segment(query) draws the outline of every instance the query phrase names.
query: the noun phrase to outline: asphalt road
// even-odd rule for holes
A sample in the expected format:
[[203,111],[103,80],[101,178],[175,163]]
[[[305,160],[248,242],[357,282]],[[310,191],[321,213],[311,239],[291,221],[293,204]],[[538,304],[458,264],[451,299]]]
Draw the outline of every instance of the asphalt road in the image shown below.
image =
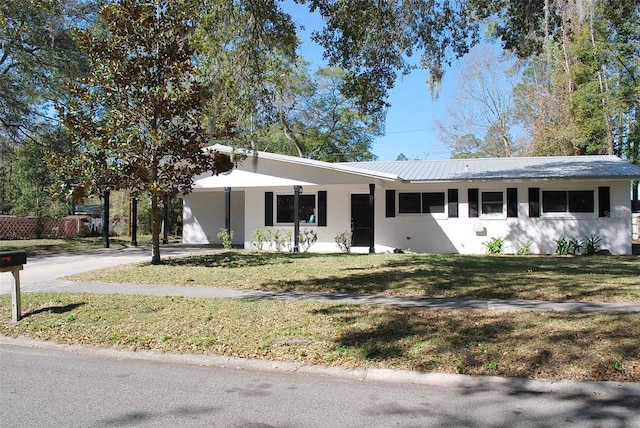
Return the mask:
[[88,350],[29,347],[3,343],[0,347],[0,426],[5,427],[274,427],[619,427],[640,427],[640,390],[637,385],[619,386],[591,392],[568,389],[563,391],[537,391],[478,383],[475,387],[460,388],[444,385],[424,385],[408,383],[363,380],[356,377],[336,377],[316,374],[253,369],[193,364],[161,357],[151,360],[129,358],[126,353],[107,355]]

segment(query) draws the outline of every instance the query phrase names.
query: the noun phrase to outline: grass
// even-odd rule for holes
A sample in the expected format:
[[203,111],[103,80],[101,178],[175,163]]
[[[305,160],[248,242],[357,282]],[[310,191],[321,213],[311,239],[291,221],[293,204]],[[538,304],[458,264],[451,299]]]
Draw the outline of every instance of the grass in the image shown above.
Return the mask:
[[68,277],[72,280],[177,285],[185,286],[246,288],[268,290],[288,290],[345,293],[380,293],[390,295],[400,295],[511,299],[571,300],[619,302],[640,302],[640,259],[636,257],[466,256],[451,255],[389,254],[360,255],[352,254],[300,254],[240,251],[228,251],[183,258],[166,259],[161,266],[144,263],[119,266],[117,270],[105,269]]
[[[41,255],[47,255],[71,252],[75,252],[99,249],[103,247],[102,237],[85,237],[83,238],[68,238],[46,239],[18,240],[0,240],[0,251],[25,250],[28,256]],[[112,248],[123,247],[130,245],[130,238],[126,237],[110,237],[110,245]],[[139,245],[144,245],[149,244],[151,240],[149,235],[138,238]]]
[[[24,293],[23,299],[24,318],[16,324],[0,320],[0,335],[25,336],[43,340],[121,349],[223,355],[345,367],[375,367],[472,374],[483,374],[552,379],[640,381],[640,358],[637,339],[640,335],[640,317],[636,314],[591,314],[467,311],[430,311],[384,307],[295,302],[118,295]],[[0,298],[0,319],[10,319],[10,297],[3,294]]]

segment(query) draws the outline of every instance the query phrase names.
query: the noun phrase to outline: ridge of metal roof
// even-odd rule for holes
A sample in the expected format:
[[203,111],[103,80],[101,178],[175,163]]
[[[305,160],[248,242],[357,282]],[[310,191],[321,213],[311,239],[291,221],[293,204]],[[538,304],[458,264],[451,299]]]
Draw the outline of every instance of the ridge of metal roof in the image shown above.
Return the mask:
[[391,161],[351,162],[344,164],[349,166],[396,175],[404,181],[413,182],[440,181],[473,181],[509,179],[549,179],[624,178],[635,179],[640,178],[640,167],[612,155],[588,155],[582,156],[513,157],[509,158],[480,158],[437,160]]
[[256,151],[217,144],[205,148],[215,150],[225,153],[238,153],[248,157],[255,156],[266,159],[274,160],[282,162],[311,166],[329,170],[337,171],[375,178],[393,181],[400,181],[401,179],[395,174],[382,171],[378,171],[374,169],[367,169],[359,168],[357,163],[334,163],[304,158],[260,151]]

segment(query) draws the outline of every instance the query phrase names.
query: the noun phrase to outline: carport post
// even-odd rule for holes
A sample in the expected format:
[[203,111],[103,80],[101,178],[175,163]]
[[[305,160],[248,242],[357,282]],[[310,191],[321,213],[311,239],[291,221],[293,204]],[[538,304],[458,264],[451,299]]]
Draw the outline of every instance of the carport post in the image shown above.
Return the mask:
[[110,218],[109,214],[110,208],[110,190],[106,189],[103,194],[103,206],[102,225],[103,229],[102,232],[103,244],[103,248],[110,248],[109,234],[110,236]]
[[302,186],[298,185],[294,185],[294,204],[293,208],[294,222],[294,241],[293,252],[299,252],[299,232],[300,226],[299,203],[299,197],[302,190]]
[[169,201],[168,197],[164,199],[163,221],[163,235],[162,244],[164,245],[168,244],[168,239],[169,217]]
[[370,242],[369,249],[369,253],[375,253],[375,183],[371,183],[369,186],[369,207],[371,218],[371,223],[369,241]]
[[231,229],[231,187],[226,187],[224,188],[225,196],[225,228],[230,237]]
[[137,239],[137,198],[132,196],[131,201],[131,226],[130,224],[131,230],[131,246],[138,246]]

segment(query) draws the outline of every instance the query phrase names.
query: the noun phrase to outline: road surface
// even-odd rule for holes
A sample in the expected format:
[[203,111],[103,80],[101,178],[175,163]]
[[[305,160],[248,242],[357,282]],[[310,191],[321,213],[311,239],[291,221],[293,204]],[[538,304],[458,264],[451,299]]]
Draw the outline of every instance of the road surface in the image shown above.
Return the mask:
[[355,377],[338,377],[317,373],[284,372],[243,368],[199,365],[160,356],[152,360],[134,358],[134,353],[114,353],[109,355],[88,349],[31,347],[11,344],[6,341],[0,347],[0,426],[7,427],[289,427],[640,427],[640,388],[636,385],[607,386],[592,391],[568,388],[557,392],[537,391],[478,383],[475,387],[462,388],[445,385],[429,385],[400,382],[362,380]]

